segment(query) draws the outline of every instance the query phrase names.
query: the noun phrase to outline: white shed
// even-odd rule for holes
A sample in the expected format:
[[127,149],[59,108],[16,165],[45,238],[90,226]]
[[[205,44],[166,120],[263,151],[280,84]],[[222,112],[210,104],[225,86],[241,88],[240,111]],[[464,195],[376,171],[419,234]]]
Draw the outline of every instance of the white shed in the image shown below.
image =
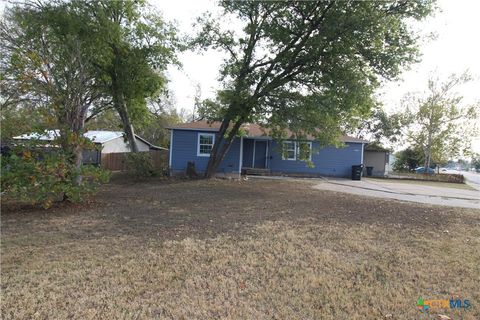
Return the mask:
[[[124,137],[124,133],[119,131],[89,131],[84,134],[85,137],[89,139],[96,144],[100,144],[102,146],[101,151],[102,154],[113,153],[120,153],[131,152],[130,147],[126,141]],[[137,145],[140,152],[149,151],[151,147],[155,147],[152,144],[137,135],[135,135]]]

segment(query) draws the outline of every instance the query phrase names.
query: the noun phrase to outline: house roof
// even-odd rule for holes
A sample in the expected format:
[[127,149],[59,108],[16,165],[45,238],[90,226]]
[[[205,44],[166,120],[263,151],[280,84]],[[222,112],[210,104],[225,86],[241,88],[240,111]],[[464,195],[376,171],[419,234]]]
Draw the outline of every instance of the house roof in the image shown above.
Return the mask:
[[[101,144],[106,142],[123,136],[123,132],[115,131],[87,131],[84,136],[92,141],[92,142]],[[17,136],[12,139],[19,140],[30,140],[35,139],[43,141],[50,141],[60,136],[60,132],[57,128],[57,130],[47,130],[44,134],[34,133],[25,134]]]
[[[84,137],[92,141],[92,142],[102,144],[114,139],[121,137],[123,137],[124,133],[120,131],[109,131],[91,130],[84,133]],[[60,131],[58,130],[48,130],[43,134],[35,133],[25,134],[17,136],[12,139],[19,140],[26,140],[37,139],[43,141],[50,141],[55,139],[60,135]],[[142,141],[147,144],[150,148],[157,149],[167,149],[165,148],[159,147],[152,144],[138,135],[135,135],[136,138]]]
[[121,137],[123,137],[123,132],[117,131],[86,131],[88,132],[84,133],[84,137],[85,137],[91,140],[92,142],[97,143],[104,143],[111,140]]
[[59,136],[59,130],[49,130],[44,133],[45,134],[33,133],[25,134],[18,136],[13,137],[14,140],[30,140],[35,139],[43,141],[50,141],[55,139],[55,138]]
[[[193,130],[210,131],[214,132],[219,131],[220,126],[221,122],[217,121],[213,122],[208,122],[204,120],[200,121],[178,124],[167,128],[172,130]],[[247,136],[252,138],[259,137],[268,137],[269,129],[257,124],[247,123],[241,126],[247,132]],[[340,141],[344,142],[348,142],[367,143],[368,141],[361,139],[345,135],[340,136]],[[314,138],[311,134],[306,137],[311,140],[314,140]],[[290,130],[287,133],[290,137],[294,135]]]

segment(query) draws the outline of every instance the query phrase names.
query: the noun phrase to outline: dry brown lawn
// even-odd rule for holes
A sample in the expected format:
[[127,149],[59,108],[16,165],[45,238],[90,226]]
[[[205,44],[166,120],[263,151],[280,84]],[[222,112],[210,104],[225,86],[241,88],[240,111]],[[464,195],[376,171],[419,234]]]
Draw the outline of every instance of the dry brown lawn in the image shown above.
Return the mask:
[[[480,319],[480,210],[446,208],[361,197],[312,189],[309,183],[282,181],[152,181],[142,183],[117,181],[110,184],[91,202],[82,206],[58,206],[50,210],[3,208],[1,245],[1,319],[435,319],[437,312],[455,319]],[[445,299],[452,295],[471,300],[470,310],[438,310],[429,315],[423,314],[415,308],[417,299]]]

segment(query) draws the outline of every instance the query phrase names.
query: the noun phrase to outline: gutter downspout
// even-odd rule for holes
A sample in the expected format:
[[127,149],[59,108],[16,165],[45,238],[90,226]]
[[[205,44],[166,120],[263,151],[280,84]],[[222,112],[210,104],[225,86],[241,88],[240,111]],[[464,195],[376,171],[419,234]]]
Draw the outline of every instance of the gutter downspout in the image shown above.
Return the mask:
[[364,143],[362,143],[361,154],[361,163],[363,166],[364,154]]
[[169,167],[170,177],[173,173],[172,166],[172,162],[173,144],[173,129],[171,129],[170,139],[169,154]]
[[240,140],[240,149],[239,166],[239,176],[241,176],[241,172],[243,164],[243,135]]

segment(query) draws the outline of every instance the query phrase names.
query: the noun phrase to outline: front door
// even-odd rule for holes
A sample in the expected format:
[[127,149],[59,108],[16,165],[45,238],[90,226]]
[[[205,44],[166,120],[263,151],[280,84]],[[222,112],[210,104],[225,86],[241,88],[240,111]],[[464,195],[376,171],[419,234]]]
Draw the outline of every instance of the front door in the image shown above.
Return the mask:
[[267,143],[267,141],[254,140],[254,152],[253,159],[254,157],[253,166],[255,168],[265,168],[266,164]]

